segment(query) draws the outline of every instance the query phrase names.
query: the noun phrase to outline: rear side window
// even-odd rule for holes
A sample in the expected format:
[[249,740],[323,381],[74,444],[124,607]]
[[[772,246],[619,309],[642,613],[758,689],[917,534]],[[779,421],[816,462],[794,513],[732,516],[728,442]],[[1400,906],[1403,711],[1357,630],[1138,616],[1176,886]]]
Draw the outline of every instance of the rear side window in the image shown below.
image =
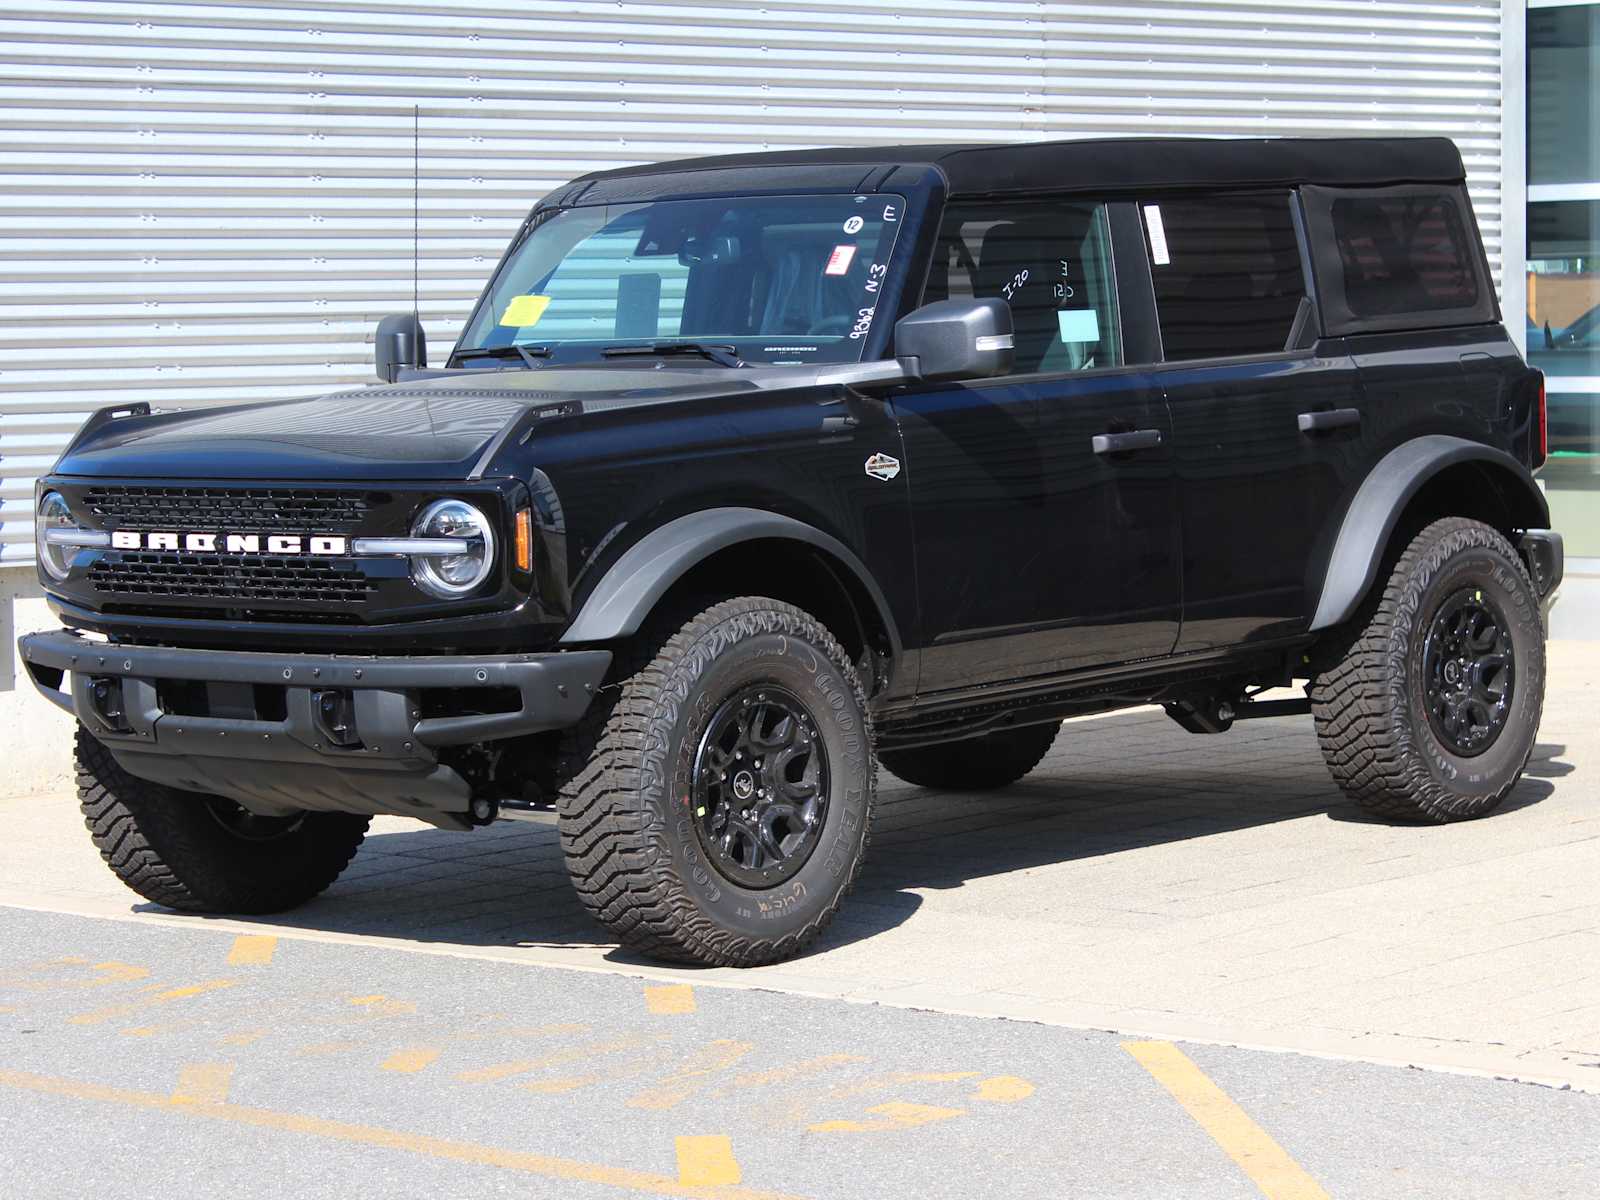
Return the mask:
[[1332,202],[1331,223],[1343,273],[1345,299],[1352,313],[1360,318],[1407,312],[1427,312],[1475,306],[1478,296],[1478,284],[1459,211],[1449,196],[1339,198]]
[[1169,361],[1282,352],[1289,346],[1306,287],[1288,193],[1279,194],[1155,199],[1141,202],[1165,359]]
[[1475,323],[1496,320],[1496,308],[1464,188],[1411,185],[1359,190],[1310,187],[1303,189],[1308,229],[1323,310],[1330,334]]

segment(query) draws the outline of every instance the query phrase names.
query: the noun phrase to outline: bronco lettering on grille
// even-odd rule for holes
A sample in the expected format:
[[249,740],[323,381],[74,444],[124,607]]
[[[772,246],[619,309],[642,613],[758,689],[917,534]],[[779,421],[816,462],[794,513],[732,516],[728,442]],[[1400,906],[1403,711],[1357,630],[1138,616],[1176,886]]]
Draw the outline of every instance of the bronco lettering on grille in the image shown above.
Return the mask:
[[342,556],[349,553],[349,539],[338,535],[260,534],[222,534],[211,532],[167,532],[111,531],[111,548],[121,550],[162,551],[195,553],[264,554],[278,556]]

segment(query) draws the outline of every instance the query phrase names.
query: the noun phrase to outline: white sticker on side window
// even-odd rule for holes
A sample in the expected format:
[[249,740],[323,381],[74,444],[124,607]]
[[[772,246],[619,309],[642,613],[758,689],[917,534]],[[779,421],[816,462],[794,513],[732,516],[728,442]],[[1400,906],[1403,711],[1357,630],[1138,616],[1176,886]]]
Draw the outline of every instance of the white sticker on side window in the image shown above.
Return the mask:
[[1159,205],[1143,205],[1149,238],[1152,260],[1155,265],[1170,265],[1170,256]]
[[1057,312],[1058,322],[1061,340],[1065,343],[1097,343],[1100,339],[1097,310],[1090,309],[1062,309]]

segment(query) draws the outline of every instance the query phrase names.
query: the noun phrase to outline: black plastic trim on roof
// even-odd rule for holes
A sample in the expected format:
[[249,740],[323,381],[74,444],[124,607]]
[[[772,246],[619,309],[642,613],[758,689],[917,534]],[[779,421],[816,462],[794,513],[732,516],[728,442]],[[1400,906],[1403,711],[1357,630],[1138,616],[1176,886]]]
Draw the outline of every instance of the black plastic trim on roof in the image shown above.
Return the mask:
[[1386,138],[1169,138],[1103,139],[1001,144],[942,144],[833,148],[741,154],[646,164],[587,175],[582,180],[615,185],[606,191],[622,191],[626,179],[691,172],[721,172],[723,181],[740,169],[789,168],[789,182],[798,182],[807,166],[837,181],[839,167],[863,164],[935,166],[948,177],[951,196],[1079,191],[1116,191],[1228,187],[1287,186],[1310,183],[1332,186],[1378,186],[1403,183],[1461,183],[1466,175],[1455,143],[1444,137]]

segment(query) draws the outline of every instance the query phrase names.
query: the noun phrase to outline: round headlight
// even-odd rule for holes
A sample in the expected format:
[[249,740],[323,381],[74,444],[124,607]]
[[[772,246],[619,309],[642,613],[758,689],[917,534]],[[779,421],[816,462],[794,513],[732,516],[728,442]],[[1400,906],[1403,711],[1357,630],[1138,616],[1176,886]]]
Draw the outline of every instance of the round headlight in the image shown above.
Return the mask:
[[77,529],[77,524],[65,499],[58,492],[47,493],[41,498],[35,520],[36,550],[39,563],[49,577],[56,580],[64,580],[69,573],[71,556],[76,552],[72,546],[50,544],[45,538],[50,529]]
[[433,502],[418,517],[410,529],[413,537],[435,539],[455,539],[466,543],[462,552],[440,555],[415,555],[412,559],[412,576],[415,583],[430,595],[453,600],[470,593],[488,578],[494,563],[495,539],[490,521],[479,509],[461,500],[447,499]]

